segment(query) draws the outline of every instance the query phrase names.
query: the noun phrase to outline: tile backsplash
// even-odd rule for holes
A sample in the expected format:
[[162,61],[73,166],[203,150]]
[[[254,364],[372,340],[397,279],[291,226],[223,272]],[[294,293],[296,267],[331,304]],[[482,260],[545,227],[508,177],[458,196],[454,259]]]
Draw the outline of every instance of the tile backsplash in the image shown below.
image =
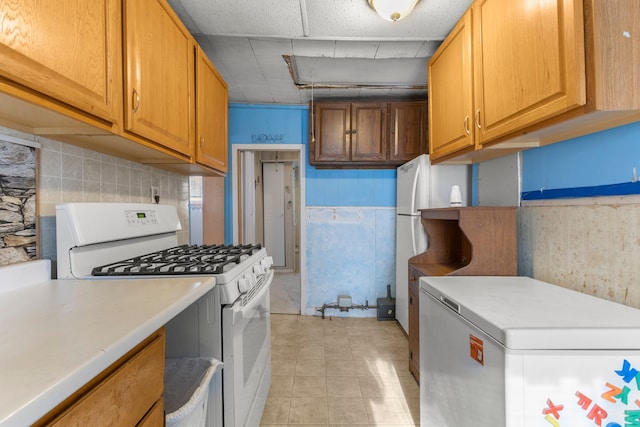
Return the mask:
[[38,196],[41,242],[40,258],[56,259],[55,221],[55,208],[57,204],[71,202],[116,202],[151,203],[151,185],[158,186],[160,195],[160,203],[176,206],[183,230],[178,233],[179,244],[189,243],[189,180],[187,176],[183,176],[159,169],[45,138],[37,138],[42,146],[40,152]]

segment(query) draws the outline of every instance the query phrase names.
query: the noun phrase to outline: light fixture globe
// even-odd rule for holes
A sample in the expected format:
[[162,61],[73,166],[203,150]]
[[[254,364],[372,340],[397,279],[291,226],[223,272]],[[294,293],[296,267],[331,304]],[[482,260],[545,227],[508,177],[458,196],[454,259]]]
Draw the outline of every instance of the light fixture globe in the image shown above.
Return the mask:
[[386,20],[394,22],[404,18],[405,17],[410,14],[419,0],[368,0],[369,5],[377,12],[380,17]]

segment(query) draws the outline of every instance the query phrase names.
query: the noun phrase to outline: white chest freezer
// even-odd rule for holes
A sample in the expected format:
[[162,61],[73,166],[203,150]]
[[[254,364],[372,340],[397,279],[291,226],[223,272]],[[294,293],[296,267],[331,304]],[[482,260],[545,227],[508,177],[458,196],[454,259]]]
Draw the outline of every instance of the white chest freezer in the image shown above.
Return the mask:
[[640,310],[525,277],[423,277],[420,281],[420,406],[422,427],[572,427],[583,426],[614,427],[640,426]]

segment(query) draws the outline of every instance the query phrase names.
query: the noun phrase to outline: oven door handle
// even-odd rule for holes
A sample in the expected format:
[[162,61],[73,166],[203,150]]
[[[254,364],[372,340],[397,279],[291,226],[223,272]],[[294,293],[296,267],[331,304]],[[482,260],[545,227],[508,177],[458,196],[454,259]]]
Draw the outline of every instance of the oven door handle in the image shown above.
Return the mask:
[[250,311],[254,309],[257,305],[261,304],[265,294],[269,292],[271,284],[273,280],[274,275],[274,271],[272,269],[267,273],[268,277],[266,282],[262,286],[260,290],[250,298],[246,305],[242,305],[240,300],[236,302],[233,306],[233,312]]

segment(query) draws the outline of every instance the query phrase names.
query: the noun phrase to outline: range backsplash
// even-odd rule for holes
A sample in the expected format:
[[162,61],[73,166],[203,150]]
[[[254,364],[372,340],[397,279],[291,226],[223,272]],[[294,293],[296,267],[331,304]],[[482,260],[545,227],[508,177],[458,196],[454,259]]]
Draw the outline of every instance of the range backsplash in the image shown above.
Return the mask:
[[3,141],[0,133],[0,265],[4,265],[31,260],[37,258],[36,199],[36,168],[37,160],[36,149],[11,142]]

